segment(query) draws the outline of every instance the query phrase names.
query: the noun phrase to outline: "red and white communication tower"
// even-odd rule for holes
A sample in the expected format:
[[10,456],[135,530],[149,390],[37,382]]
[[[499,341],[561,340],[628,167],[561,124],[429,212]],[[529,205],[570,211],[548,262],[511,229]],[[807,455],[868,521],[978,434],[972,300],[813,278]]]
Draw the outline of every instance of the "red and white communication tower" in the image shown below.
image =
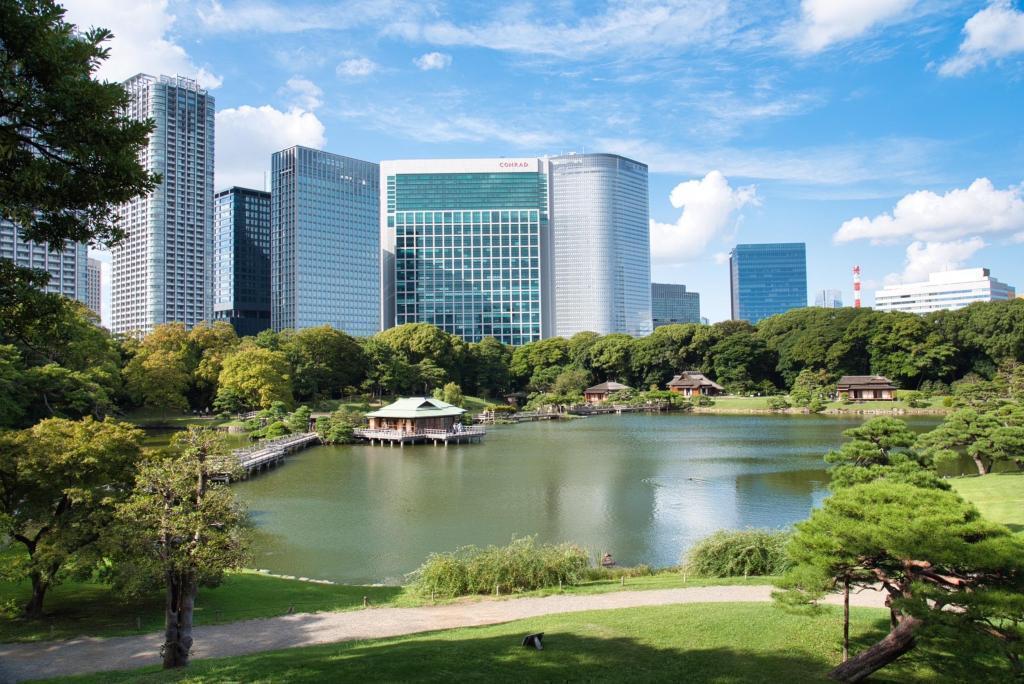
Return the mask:
[[855,265],[852,270],[853,272],[854,306],[857,309],[861,308],[861,271],[859,265]]

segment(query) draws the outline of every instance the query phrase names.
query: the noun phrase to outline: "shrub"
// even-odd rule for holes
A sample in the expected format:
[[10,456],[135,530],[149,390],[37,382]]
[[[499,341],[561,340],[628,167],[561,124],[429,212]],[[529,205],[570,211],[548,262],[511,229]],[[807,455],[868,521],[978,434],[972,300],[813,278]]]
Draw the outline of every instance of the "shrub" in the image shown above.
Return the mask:
[[517,412],[517,408],[507,404],[489,404],[485,409],[485,411],[489,411],[495,413],[513,414]]
[[691,398],[691,400],[696,406],[705,407],[713,406],[716,403],[710,397],[703,395],[698,395],[695,397]]
[[645,564],[628,567],[591,567],[586,570],[583,577],[587,581],[616,580],[624,577],[629,578],[650,576],[655,574],[655,571],[649,566]]
[[452,553],[432,553],[423,564],[409,576],[411,589],[422,596],[451,597],[473,594],[491,594],[497,588],[500,593],[520,592],[563,584],[570,585],[579,583],[584,578],[589,565],[588,554],[578,546],[567,544],[536,544],[534,537],[515,538],[506,546],[464,547]]
[[790,534],[784,531],[750,529],[746,530],[721,530],[702,540],[689,550],[682,561],[687,572],[703,577],[722,577],[779,575],[786,571],[790,565],[785,550]]
[[772,396],[768,398],[767,404],[768,408],[774,411],[781,411],[790,408],[790,403],[784,396]]

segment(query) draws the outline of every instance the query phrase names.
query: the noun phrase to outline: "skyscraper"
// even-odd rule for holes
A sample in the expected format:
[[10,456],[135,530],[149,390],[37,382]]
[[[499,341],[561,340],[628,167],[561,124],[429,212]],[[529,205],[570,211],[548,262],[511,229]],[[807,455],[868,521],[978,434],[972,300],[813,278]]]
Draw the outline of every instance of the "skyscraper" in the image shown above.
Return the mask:
[[112,249],[112,331],[147,333],[157,324],[182,321],[188,328],[211,317],[210,303],[214,156],[214,98],[189,78],[138,74],[124,83],[131,98],[128,114],[137,119],[154,119],[156,126],[146,148],[140,152],[140,160],[147,170],[161,174],[162,182],[151,194],[138,197],[119,208],[126,239]]
[[551,299],[552,335],[568,337],[580,331],[593,331],[601,334],[624,333],[639,336],[649,334],[652,328],[650,274],[648,169],[644,164],[612,154],[572,154],[550,158],[551,234],[550,258],[552,278]]
[[732,319],[756,323],[765,318],[793,309],[807,306],[806,256],[805,243],[768,243],[764,244],[739,244],[730,252],[730,279]]
[[372,335],[380,329],[380,281],[379,168],[377,164],[295,145],[272,155],[271,260],[271,320],[273,329],[312,327],[327,324],[353,335]]
[[548,227],[547,182],[545,163],[537,158],[520,158],[384,161],[381,168],[387,191],[381,197],[381,227],[384,237],[383,326],[425,321],[474,343],[490,335],[507,344],[523,344],[541,338],[547,327],[543,318],[542,247]]
[[87,292],[86,301],[87,305],[96,315],[102,319],[102,266],[100,261],[90,257],[88,260],[88,269]]
[[240,336],[254,335],[271,326],[271,273],[270,269],[271,193],[238,187],[218,192],[214,197],[213,274],[213,319],[228,321]]
[[62,250],[50,251],[48,243],[41,243],[23,239],[19,226],[7,220],[0,219],[0,258],[9,259],[19,266],[41,270],[51,275],[45,291],[60,294],[87,304],[89,278],[87,248],[85,244],[68,242]]
[[693,292],[687,292],[685,284],[673,284],[651,283],[651,290],[653,328],[665,325],[680,323],[701,323],[699,293]]
[[832,308],[843,308],[842,293],[839,289],[823,289],[816,291],[815,302],[815,307]]

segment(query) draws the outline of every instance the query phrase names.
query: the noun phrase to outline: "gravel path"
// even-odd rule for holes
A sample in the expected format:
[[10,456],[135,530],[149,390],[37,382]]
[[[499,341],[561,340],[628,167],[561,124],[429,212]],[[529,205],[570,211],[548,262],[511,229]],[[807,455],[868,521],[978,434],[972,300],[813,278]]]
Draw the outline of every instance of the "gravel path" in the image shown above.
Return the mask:
[[[721,586],[659,590],[626,591],[589,595],[558,595],[546,597],[480,601],[438,606],[411,608],[384,607],[353,611],[300,614],[195,628],[193,658],[214,658],[343,641],[388,637],[461,627],[488,625],[551,614],[622,608],[692,603],[741,602],[766,602],[771,600],[772,586]],[[129,669],[158,663],[162,634],[107,638],[83,637],[65,641],[19,644],[0,644],[0,682],[10,682],[110,670]],[[878,591],[851,595],[852,606],[883,607],[883,597]],[[827,602],[838,603],[842,597],[832,595]]]

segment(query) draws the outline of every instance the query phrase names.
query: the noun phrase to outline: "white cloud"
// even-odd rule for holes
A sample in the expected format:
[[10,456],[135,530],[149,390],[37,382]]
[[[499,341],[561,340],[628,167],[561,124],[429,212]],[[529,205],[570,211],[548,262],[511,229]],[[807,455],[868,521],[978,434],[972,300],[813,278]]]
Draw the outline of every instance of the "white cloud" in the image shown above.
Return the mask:
[[378,26],[400,18],[411,20],[429,9],[428,4],[412,0],[349,0],[343,3],[301,3],[292,1],[275,3],[269,0],[241,0],[226,3],[219,0],[213,0],[204,7],[197,9],[196,14],[202,29],[210,33],[235,33],[243,31],[253,31],[265,33],[289,33],[316,30],[342,30],[365,25]]
[[877,26],[900,18],[914,5],[916,0],[801,0],[801,18],[794,31],[793,38],[798,49],[804,52],[812,53],[821,51],[833,44],[855,38]]
[[365,77],[375,72],[379,69],[379,65],[368,58],[363,57],[361,58],[353,58],[342,61],[336,68],[336,73],[341,76],[356,78]]
[[420,23],[414,19],[399,21],[385,27],[385,32],[412,40],[419,40],[438,45],[464,45],[525,54],[544,55],[576,60],[600,54],[645,51],[670,51],[683,45],[713,42],[732,34],[741,22],[729,16],[727,3],[716,0],[646,0],[632,3],[609,3],[608,10],[570,22],[560,20],[545,4],[543,12],[535,12],[531,6],[522,4],[504,6],[487,20],[474,24],[460,24],[447,20]]
[[413,60],[414,64],[420,69],[425,71],[432,70],[442,70],[451,65],[452,61],[451,55],[439,52],[429,52],[418,57]]
[[942,241],[976,235],[1024,230],[1024,186],[1012,186],[1004,190],[997,190],[988,178],[976,179],[967,189],[954,189],[941,196],[929,191],[918,191],[905,196],[897,203],[892,213],[883,213],[873,218],[859,217],[844,222],[834,236],[835,242],[847,242],[859,239],[869,239],[876,244],[906,238],[924,241]]
[[323,103],[323,90],[313,82],[307,79],[299,77],[292,77],[286,82],[285,86],[281,89],[280,94],[293,100],[298,107],[303,110],[312,111],[320,107]]
[[168,11],[168,2],[164,0],[135,0],[128,2],[121,0],[65,0],[61,3],[66,7],[68,20],[83,29],[102,27],[111,30],[115,37],[109,42],[110,56],[100,67],[98,74],[101,78],[120,81],[138,73],[180,75],[195,78],[203,88],[214,89],[222,85],[222,79],[204,66],[196,65],[183,47],[168,36],[177,18]]
[[666,224],[650,220],[652,258],[655,263],[666,264],[678,264],[698,258],[714,238],[733,225],[735,214],[745,206],[759,204],[754,185],[733,189],[720,171],[712,170],[703,179],[686,181],[677,185],[670,194],[670,201],[673,207],[682,209],[682,213],[674,224]]
[[956,55],[941,65],[938,72],[944,76],[962,76],[990,61],[1024,52],[1024,11],[1015,11],[1009,0],[993,0],[989,6],[972,16],[966,23],[963,30],[965,36]]
[[296,145],[302,145],[322,149],[326,144],[325,127],[314,113],[297,108],[284,112],[267,105],[256,107],[244,105],[239,107],[220,110],[216,115],[216,143],[217,147],[215,177],[216,189],[226,188],[234,185],[260,189],[264,188],[264,173],[269,170],[271,153]]
[[958,268],[963,265],[978,251],[987,245],[980,237],[973,237],[969,239],[943,242],[926,242],[916,241],[907,246],[906,253],[905,266],[902,274],[890,274],[885,279],[886,284],[906,283],[927,280],[930,273]]

